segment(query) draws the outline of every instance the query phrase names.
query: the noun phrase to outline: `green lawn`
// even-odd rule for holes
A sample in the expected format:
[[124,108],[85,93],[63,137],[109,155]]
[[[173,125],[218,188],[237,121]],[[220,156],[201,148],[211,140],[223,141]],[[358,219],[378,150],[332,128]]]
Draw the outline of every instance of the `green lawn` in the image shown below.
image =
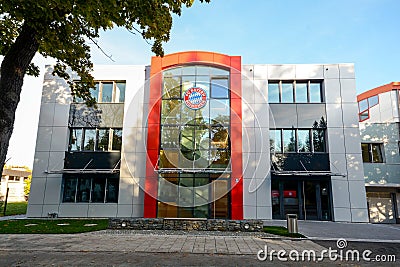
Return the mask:
[[[27,206],[28,202],[9,202],[11,203],[7,203],[6,212],[5,216],[15,215],[26,214]],[[4,204],[2,205],[0,212],[0,216],[3,216]]]
[[18,220],[14,220],[0,221],[0,234],[59,234],[78,233],[95,231],[102,230],[106,229],[108,225],[108,219],[20,219]]
[[289,237],[300,238],[304,238],[305,236],[301,235],[303,234],[295,233],[289,233],[287,229],[287,228],[279,226],[264,226],[263,231],[264,229],[264,232],[276,235],[284,236]]

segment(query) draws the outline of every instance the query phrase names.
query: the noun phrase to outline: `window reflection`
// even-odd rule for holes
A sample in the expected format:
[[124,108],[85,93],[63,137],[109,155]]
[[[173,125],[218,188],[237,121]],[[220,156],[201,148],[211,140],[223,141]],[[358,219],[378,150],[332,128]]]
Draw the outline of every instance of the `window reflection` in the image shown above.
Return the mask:
[[271,82],[268,85],[268,97],[269,103],[278,103],[280,102],[279,95],[279,83]]
[[295,130],[283,130],[283,144],[284,152],[294,152],[296,151]]
[[108,102],[112,102],[113,88],[113,84],[112,82],[110,83],[103,83],[102,86],[102,101],[100,101],[104,103]]
[[299,130],[297,131],[298,141],[298,151],[301,152],[310,152],[311,150],[310,130]]
[[296,92],[295,90],[296,97],[296,103],[306,103],[308,102],[307,95],[307,83],[296,82]]
[[94,129],[87,129],[85,130],[84,145],[84,150],[94,150],[96,137],[96,130]]
[[221,127],[212,127],[211,130],[211,148],[214,149],[224,149],[228,148],[229,144],[229,136],[228,129],[224,127],[220,126]]
[[163,99],[179,98],[181,97],[180,78],[181,77],[166,77],[165,79],[164,77],[163,95]]
[[83,133],[82,135],[83,130],[81,129],[71,129],[70,147],[70,150],[73,151],[77,151],[81,150],[82,143],[82,139]]
[[322,103],[323,101],[322,97],[321,88],[322,83],[319,81],[269,81],[268,88],[268,99],[269,103]]
[[312,131],[313,137],[314,152],[324,152],[326,151],[325,142],[326,144],[325,137],[325,130],[321,129],[315,129]]
[[229,125],[230,115],[230,111],[229,100],[211,100],[210,103],[210,115],[211,123],[214,124],[218,124]]
[[228,79],[224,78],[220,78],[216,79],[211,79],[211,97],[214,98],[229,98],[229,90]]
[[284,103],[292,103],[294,102],[293,95],[293,83],[282,83],[282,89],[281,102]]
[[281,131],[279,130],[270,130],[270,145],[271,153],[281,153],[282,151],[282,146]]
[[321,83],[318,83],[310,82],[310,90],[309,88],[310,96],[310,102],[313,103],[319,103],[323,102],[321,92]]
[[100,129],[98,130],[98,134],[97,141],[98,139],[96,150],[99,151],[108,151],[109,139],[109,130],[107,129]]

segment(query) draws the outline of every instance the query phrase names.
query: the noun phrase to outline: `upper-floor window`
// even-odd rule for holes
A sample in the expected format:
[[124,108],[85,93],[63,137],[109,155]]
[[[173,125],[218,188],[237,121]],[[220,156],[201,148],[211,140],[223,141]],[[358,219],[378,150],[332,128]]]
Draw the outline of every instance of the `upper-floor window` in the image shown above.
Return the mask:
[[270,129],[270,147],[271,153],[283,153],[320,152],[326,152],[326,146],[325,129],[320,129],[316,128],[312,129],[291,129]]
[[359,121],[363,121],[367,119],[369,119],[369,109],[374,106],[378,104],[379,104],[379,99],[378,95],[377,95],[364,99],[358,102],[359,114]]
[[[94,88],[89,89],[91,96],[95,99],[97,103],[123,103],[125,100],[125,94],[126,82],[124,81],[97,81]],[[75,97],[74,102],[82,102],[84,101],[80,98],[76,98]]]
[[362,152],[363,162],[376,163],[382,163],[384,162],[383,151],[383,144],[381,143],[363,143],[361,144]]
[[70,151],[120,151],[122,144],[122,129],[118,128],[70,128],[70,136],[69,147]]
[[268,95],[269,103],[319,103],[323,102],[323,98],[321,90],[322,86],[320,81],[312,81],[269,81],[268,88]]

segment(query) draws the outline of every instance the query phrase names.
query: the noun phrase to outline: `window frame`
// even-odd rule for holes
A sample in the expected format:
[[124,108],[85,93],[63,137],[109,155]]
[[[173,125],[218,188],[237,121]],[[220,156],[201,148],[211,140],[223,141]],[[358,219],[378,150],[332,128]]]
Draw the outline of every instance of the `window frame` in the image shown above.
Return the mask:
[[[384,144],[382,143],[361,143],[362,159],[364,164],[365,163],[385,163],[386,161],[384,151]],[[380,161],[376,161],[375,156],[374,158],[374,153],[373,148],[375,147],[379,147]],[[364,154],[363,145],[367,145],[368,151],[367,149],[368,155],[368,161],[364,161],[364,157],[363,152]]]
[[[92,91],[97,91],[98,88],[98,90],[97,95],[93,98],[96,98],[96,103],[123,103],[125,102],[126,84],[126,80],[98,80],[100,81],[95,81],[95,87],[89,89],[91,93],[92,97]],[[112,83],[112,89],[111,102],[103,102],[103,84],[110,84],[108,83]],[[123,102],[120,102],[121,96],[120,94],[117,100],[117,85],[119,84],[125,84]],[[83,103],[83,100],[74,96],[73,101],[75,103]],[[81,81],[76,81],[74,82],[78,83]]]
[[[115,187],[116,196],[114,201],[109,201],[108,193],[109,189],[109,185],[112,184],[119,185],[120,181],[120,177],[105,177],[102,175],[96,175],[92,177],[85,177],[81,175],[74,176],[63,176],[62,187],[61,203],[87,203],[91,204],[92,203],[101,204],[114,203],[118,203],[119,193],[119,186]],[[93,201],[93,197],[95,180],[104,180],[104,187],[102,190],[103,197],[103,201]],[[88,190],[89,194],[87,201],[77,201],[83,198],[78,196],[79,192],[83,192]],[[74,183],[74,188],[71,187],[70,190],[72,194],[70,195],[66,195],[66,182],[71,180],[73,185]],[[89,186],[85,188],[80,189],[79,187],[85,184],[81,184],[81,180],[89,180]],[[67,198],[70,201],[66,201]]]
[[[71,152],[108,152],[121,151],[122,149],[123,144],[122,143],[123,132],[123,128],[98,127],[99,128],[73,127],[69,127],[69,136],[68,151]],[[93,150],[88,150],[84,148],[86,133],[87,130],[95,130],[95,135],[94,146]],[[104,130],[108,131],[108,145],[107,150],[104,150],[98,149],[99,139],[99,131],[102,131],[100,130]],[[78,150],[72,150],[72,145],[71,143],[73,139],[73,130],[77,130],[81,131],[81,140],[80,149]],[[114,131],[116,130],[120,130],[121,132],[121,149],[117,150],[113,149],[113,145]]]
[[[269,85],[278,85],[278,101],[276,101],[272,102],[268,101],[269,104],[294,104],[292,103],[299,104],[314,104],[325,103],[325,100],[322,89],[323,87],[323,80],[314,80],[310,79],[312,80],[268,80],[268,91],[269,89]],[[283,102],[283,84],[291,84],[292,86],[292,96],[293,100],[290,102]],[[297,84],[306,84],[306,91],[307,97],[306,95],[307,100],[306,102],[302,101],[298,101],[297,96]],[[319,86],[319,100],[318,102],[312,101],[311,100],[311,84],[318,84]]]
[[[326,128],[272,128],[268,131],[270,131],[270,141],[271,139],[271,131],[279,132],[276,134],[281,137],[280,138],[280,152],[272,151],[270,145],[270,153],[273,154],[286,154],[291,153],[308,154],[312,153],[310,154],[328,153],[327,151]],[[300,151],[299,145],[298,130],[303,131],[308,131],[310,150],[311,151]],[[284,143],[285,145],[284,138],[284,130],[290,131],[294,131],[295,143],[295,150],[291,151],[286,151],[285,148]],[[323,151],[315,151],[315,144],[314,140],[313,133],[315,130],[319,131],[323,131],[324,138],[323,143]]]

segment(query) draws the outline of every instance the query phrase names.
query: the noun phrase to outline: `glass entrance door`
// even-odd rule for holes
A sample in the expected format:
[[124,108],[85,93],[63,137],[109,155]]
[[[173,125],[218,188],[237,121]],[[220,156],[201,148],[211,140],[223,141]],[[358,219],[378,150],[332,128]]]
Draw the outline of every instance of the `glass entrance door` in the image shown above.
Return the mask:
[[329,181],[299,179],[293,180],[283,180],[273,179],[272,184],[271,191],[273,219],[285,219],[287,214],[297,214],[299,219],[308,220],[331,220],[330,188],[330,184]]
[[319,220],[318,212],[317,195],[317,187],[319,187],[319,182],[305,181],[303,181],[301,187],[302,187],[303,207],[304,219],[307,220]]

